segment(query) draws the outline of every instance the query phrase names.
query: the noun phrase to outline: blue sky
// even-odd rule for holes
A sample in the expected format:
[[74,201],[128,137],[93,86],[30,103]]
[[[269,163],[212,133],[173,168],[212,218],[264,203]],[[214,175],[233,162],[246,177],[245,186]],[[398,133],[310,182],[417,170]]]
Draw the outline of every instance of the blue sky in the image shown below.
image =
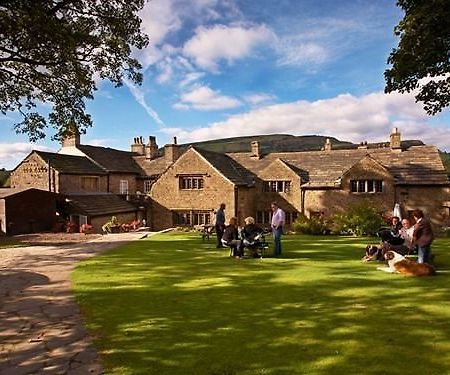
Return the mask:
[[[116,89],[107,82],[100,82],[94,100],[87,103],[88,111],[92,114],[94,125],[82,138],[82,143],[99,145],[129,150],[133,137],[155,135],[160,147],[177,136],[179,143],[243,135],[273,134],[278,133],[301,135],[320,134],[354,142],[369,141],[386,141],[393,127],[398,127],[405,139],[420,139],[450,152],[450,118],[448,109],[436,117],[428,117],[411,94],[384,94],[383,74],[389,52],[398,44],[392,30],[402,17],[402,13],[393,0],[344,0],[151,0],[141,12],[143,30],[150,36],[150,45],[146,50],[134,52],[144,66],[144,84],[137,87],[127,82],[122,88]],[[16,115],[0,115],[0,167],[13,168],[33,149],[57,151],[60,144],[50,140],[51,135],[36,144],[30,144],[25,136],[14,134],[13,126]]]

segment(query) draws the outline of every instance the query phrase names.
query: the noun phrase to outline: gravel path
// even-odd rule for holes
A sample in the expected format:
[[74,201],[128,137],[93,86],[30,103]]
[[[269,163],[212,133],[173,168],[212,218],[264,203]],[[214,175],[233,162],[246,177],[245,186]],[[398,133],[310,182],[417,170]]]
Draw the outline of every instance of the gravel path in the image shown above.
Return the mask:
[[114,234],[98,237],[89,242],[13,248],[9,249],[0,249],[0,375],[54,374],[81,375],[91,374],[95,375],[104,373],[99,358],[90,338],[83,326],[79,308],[71,291],[70,275],[77,262],[128,242],[154,234],[147,232],[131,232],[120,234]]

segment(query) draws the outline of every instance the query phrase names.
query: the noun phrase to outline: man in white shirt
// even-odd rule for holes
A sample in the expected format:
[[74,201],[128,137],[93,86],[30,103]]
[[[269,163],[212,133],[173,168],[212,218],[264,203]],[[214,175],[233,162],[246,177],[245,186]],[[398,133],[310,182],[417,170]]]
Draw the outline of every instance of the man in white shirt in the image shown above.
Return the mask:
[[283,226],[285,223],[285,215],[284,211],[280,208],[276,202],[271,203],[271,208],[273,213],[271,223],[272,232],[274,241],[274,256],[278,256],[281,255],[281,236],[283,232]]

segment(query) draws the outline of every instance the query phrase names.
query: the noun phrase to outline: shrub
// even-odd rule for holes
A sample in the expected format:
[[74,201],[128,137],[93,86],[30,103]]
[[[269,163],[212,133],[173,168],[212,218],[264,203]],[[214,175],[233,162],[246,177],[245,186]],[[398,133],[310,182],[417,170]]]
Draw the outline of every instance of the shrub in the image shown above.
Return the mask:
[[361,204],[351,205],[345,213],[335,215],[334,220],[336,227],[336,231],[339,233],[349,233],[357,236],[370,235],[376,234],[377,230],[384,225],[383,217],[372,207],[367,203],[363,203]]
[[321,217],[314,217],[308,218],[304,215],[300,215],[293,224],[293,228],[294,232],[301,234],[310,234],[315,235],[324,234],[329,232],[326,221]]

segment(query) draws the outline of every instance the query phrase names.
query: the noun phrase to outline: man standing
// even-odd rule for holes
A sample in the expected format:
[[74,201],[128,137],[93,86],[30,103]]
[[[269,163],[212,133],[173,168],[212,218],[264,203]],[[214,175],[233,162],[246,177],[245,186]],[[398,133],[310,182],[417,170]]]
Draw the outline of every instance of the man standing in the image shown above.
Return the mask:
[[418,263],[428,263],[431,259],[431,244],[434,238],[431,222],[426,218],[421,210],[416,209],[413,212],[414,219],[417,221],[414,227],[413,240],[413,244],[416,244],[418,248]]
[[225,215],[224,211],[226,207],[225,203],[221,203],[219,208],[216,212],[215,217],[215,227],[217,238],[217,243],[216,248],[220,248],[224,247],[221,241],[225,227]]
[[276,202],[273,202],[271,205],[272,213],[273,211],[271,225],[273,235],[274,243],[274,256],[278,256],[281,255],[281,236],[283,232],[283,226],[285,223],[285,215],[284,211],[280,208]]

